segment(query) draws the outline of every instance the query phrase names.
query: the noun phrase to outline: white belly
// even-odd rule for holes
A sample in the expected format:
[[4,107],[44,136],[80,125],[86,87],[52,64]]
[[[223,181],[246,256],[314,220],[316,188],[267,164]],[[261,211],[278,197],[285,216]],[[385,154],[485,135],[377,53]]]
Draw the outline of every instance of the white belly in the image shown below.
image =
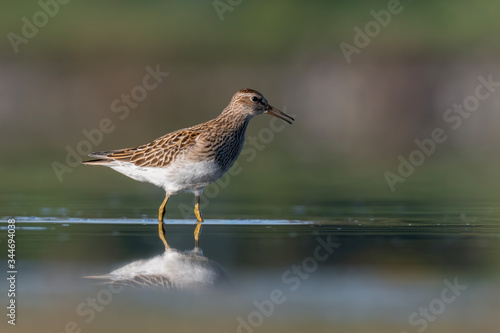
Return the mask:
[[213,182],[222,176],[223,172],[215,162],[211,161],[194,162],[190,161],[188,162],[176,161],[176,162],[164,168],[148,167],[140,167],[131,163],[123,162],[116,162],[108,165],[113,169],[129,177],[138,181],[151,183],[159,187],[164,188],[167,193],[172,194],[182,191],[195,191],[199,190]]

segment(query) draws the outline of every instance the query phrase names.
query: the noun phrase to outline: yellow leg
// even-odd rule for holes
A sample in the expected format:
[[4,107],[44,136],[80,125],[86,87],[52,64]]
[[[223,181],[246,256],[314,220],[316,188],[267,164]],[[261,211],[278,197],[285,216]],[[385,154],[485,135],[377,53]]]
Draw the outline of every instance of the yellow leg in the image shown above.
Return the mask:
[[199,247],[199,234],[201,230],[201,223],[204,221],[201,214],[200,207],[200,196],[196,196],[195,199],[195,207],[194,211],[197,218],[197,225],[194,232],[195,244],[196,247]]
[[170,248],[165,238],[165,232],[163,226],[163,219],[165,212],[165,207],[169,198],[169,194],[166,194],[166,196],[159,209],[159,214],[158,219],[159,223],[158,228],[159,236],[165,246],[166,251]]

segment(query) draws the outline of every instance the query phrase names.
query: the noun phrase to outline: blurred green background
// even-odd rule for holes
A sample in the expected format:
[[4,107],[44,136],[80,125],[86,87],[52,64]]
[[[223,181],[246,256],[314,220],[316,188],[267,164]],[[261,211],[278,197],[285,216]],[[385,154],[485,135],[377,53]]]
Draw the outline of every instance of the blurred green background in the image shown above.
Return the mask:
[[[125,148],[145,143],[171,131],[199,123],[217,116],[237,90],[248,87],[261,91],[272,105],[295,116],[297,121],[268,140],[262,130],[270,127],[270,116],[254,118],[246,135],[266,140],[252,160],[242,156],[239,161],[242,171],[218,190],[214,188],[204,215],[213,218],[258,216],[278,219],[315,206],[327,207],[340,202],[415,201],[452,202],[496,202],[499,198],[499,160],[500,92],[494,92],[454,131],[442,116],[455,103],[461,103],[476,90],[478,75],[500,81],[498,4],[494,0],[468,1],[401,1],[399,13],[391,15],[390,22],[347,62],[339,45],[343,42],[354,45],[356,26],[363,30],[374,18],[370,12],[388,9],[388,1],[245,1],[220,14],[212,1],[88,1],[60,3],[56,13],[37,29],[36,35],[13,48],[12,33],[22,36],[23,18],[43,20],[37,1],[5,2],[0,13],[1,46],[0,51],[0,132],[2,183],[0,194],[1,216],[155,217],[164,193],[153,186],[136,182],[106,168],[78,166],[63,174],[60,182],[53,169],[53,162],[65,164],[68,146],[74,150],[85,137],[81,131],[96,129],[103,118],[109,118],[115,127],[91,151]],[[400,155],[407,158],[416,147],[414,141],[428,139],[435,128],[443,128],[449,138],[392,192],[383,174],[387,171],[397,173]],[[147,66],[170,73],[168,77],[145,97],[123,120],[112,109],[113,101],[142,83]],[[191,195],[174,197],[174,207],[191,204]],[[180,208],[166,209],[169,218],[185,217]]]

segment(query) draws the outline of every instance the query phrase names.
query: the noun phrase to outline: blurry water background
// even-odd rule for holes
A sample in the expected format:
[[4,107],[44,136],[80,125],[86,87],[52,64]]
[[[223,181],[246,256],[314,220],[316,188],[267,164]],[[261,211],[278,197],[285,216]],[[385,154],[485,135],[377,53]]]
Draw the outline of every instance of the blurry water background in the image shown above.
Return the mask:
[[[50,0],[53,15],[15,50],[9,39],[13,32],[21,37],[24,23],[43,9],[36,1],[3,3],[0,13],[0,138],[2,182],[0,186],[1,258],[7,260],[6,221],[14,216],[18,222],[19,300],[17,332],[61,332],[68,321],[76,321],[83,332],[185,330],[237,331],[238,316],[246,318],[255,309],[251,302],[266,299],[274,288],[289,289],[280,278],[291,266],[312,255],[319,237],[332,237],[342,246],[307,279],[254,331],[418,331],[407,318],[440,295],[445,279],[466,284],[469,288],[424,329],[428,332],[497,332],[500,289],[499,281],[500,91],[494,91],[455,129],[443,118],[449,109],[475,93],[481,77],[500,83],[498,3],[492,0],[468,1],[402,1],[386,26],[347,61],[339,46],[343,42],[354,45],[356,30],[375,20],[371,11],[388,10],[388,1],[244,1],[230,5],[228,1],[71,1],[57,7]],[[245,150],[231,174],[205,190],[202,209],[207,222],[201,235],[204,254],[228,270],[238,292],[202,298],[179,294],[121,293],[88,325],[74,308],[101,290],[81,276],[104,274],[128,262],[161,254],[162,247],[156,235],[155,217],[164,192],[151,185],[135,182],[107,168],[71,166],[58,177],[52,165],[67,165],[67,151],[117,149],[146,143],[170,131],[200,123],[218,115],[235,91],[248,87],[260,90],[272,105],[295,116],[297,122],[286,127],[266,116],[256,117],[249,126]],[[179,250],[191,249],[194,219],[192,194],[174,196],[167,205],[167,238]],[[397,175],[401,157],[407,160],[418,147],[414,140],[428,140],[436,128],[442,128],[448,139],[391,190],[384,175],[388,171]],[[142,85],[150,67],[170,74],[126,111],[114,112],[122,97]],[[83,132],[97,129],[105,118],[114,126],[91,144]],[[221,20],[213,3],[231,6]],[[1,300],[7,300],[3,279]],[[1,330],[15,330],[3,321]]]

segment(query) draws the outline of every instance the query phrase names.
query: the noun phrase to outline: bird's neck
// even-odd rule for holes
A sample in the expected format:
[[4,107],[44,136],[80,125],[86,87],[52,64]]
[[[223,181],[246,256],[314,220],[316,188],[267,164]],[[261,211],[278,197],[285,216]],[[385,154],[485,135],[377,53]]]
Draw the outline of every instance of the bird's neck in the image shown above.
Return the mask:
[[247,115],[240,112],[236,112],[228,106],[218,117],[213,120],[218,123],[223,127],[227,128],[230,132],[232,130],[237,131],[242,129],[244,130],[247,126],[252,117],[251,115]]

